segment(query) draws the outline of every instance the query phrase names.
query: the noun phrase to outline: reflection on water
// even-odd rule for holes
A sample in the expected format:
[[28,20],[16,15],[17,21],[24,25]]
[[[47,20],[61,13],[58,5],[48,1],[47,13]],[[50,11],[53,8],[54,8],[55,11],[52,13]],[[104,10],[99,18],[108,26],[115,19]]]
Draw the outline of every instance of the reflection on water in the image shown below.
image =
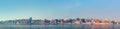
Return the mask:
[[104,25],[106,24],[102,25],[104,24],[99,25],[101,24],[97,25],[90,25],[83,24],[79,25],[30,25],[32,26],[28,25],[0,25],[0,29],[120,29],[120,25],[116,25],[108,24]]

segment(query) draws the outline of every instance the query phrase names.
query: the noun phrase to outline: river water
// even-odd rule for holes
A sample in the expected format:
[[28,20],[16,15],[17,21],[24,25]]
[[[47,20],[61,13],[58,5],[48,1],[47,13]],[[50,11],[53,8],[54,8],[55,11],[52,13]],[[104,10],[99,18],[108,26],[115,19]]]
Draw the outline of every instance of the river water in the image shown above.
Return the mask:
[[0,25],[0,29],[120,29],[120,25],[107,24],[103,24],[95,25],[83,24],[79,25]]

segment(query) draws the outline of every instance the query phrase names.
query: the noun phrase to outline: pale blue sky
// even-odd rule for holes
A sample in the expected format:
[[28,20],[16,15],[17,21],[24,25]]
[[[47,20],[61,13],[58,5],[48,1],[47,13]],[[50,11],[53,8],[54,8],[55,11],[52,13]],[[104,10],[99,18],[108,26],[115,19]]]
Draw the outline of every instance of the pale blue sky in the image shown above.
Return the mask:
[[120,0],[0,0],[0,19],[3,20],[16,19],[33,17],[35,19],[39,19],[37,18],[42,19],[48,18],[46,19],[59,18],[75,18],[79,17],[84,18],[107,18],[111,19],[112,18],[117,18],[115,17],[119,18],[120,14],[119,15],[120,9],[120,3],[119,5],[120,1],[119,3]]

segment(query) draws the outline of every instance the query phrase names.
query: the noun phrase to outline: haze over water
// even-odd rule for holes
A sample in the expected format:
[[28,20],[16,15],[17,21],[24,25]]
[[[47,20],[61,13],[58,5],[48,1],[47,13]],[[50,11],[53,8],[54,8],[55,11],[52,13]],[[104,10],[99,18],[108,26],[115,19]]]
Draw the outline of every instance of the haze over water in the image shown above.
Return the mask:
[[[102,20],[102,19],[105,20],[115,20],[119,21],[120,17],[120,13],[118,12],[120,12],[119,8],[120,10],[120,0],[0,0],[0,19],[1,23],[3,21],[10,20],[23,19],[28,19],[29,17],[33,17],[33,21],[35,19],[51,19],[49,20],[54,19],[59,19],[63,18],[61,19],[72,18],[82,18],[80,19],[85,18],[87,19],[92,18],[96,18]],[[120,28],[119,22],[115,22],[115,24],[87,24],[71,25],[72,24],[68,25],[3,25],[4,23],[6,24],[10,22],[9,21],[6,23],[4,21],[2,25],[0,25],[0,29],[120,29],[119,26]],[[24,21],[22,22],[21,20],[22,23],[26,21]],[[13,23],[15,23],[14,20]],[[31,21],[30,22],[31,24]]]

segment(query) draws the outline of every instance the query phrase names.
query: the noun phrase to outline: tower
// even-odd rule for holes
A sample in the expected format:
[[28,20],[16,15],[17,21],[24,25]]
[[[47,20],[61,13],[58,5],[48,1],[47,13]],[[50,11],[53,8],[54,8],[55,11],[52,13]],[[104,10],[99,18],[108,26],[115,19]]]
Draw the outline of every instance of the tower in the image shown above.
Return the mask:
[[32,17],[30,17],[29,20],[29,25],[33,24],[32,23]]

